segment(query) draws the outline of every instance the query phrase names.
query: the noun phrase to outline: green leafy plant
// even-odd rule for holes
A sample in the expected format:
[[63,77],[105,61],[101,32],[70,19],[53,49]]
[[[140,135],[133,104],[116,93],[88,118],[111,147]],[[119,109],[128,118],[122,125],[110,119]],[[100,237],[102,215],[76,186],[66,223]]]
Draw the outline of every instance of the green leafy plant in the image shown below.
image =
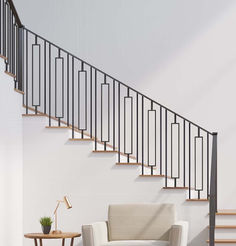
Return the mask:
[[44,217],[40,218],[40,224],[43,226],[51,226],[53,222],[51,218],[52,217]]

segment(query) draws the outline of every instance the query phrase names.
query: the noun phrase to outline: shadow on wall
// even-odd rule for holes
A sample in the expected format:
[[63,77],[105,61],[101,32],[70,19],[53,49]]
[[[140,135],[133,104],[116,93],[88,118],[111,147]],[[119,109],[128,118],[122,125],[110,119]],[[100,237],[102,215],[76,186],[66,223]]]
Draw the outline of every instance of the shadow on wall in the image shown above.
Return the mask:
[[83,243],[81,239],[78,243],[75,243],[75,246],[83,246]]
[[[143,0],[116,1],[102,0],[103,1],[82,4],[85,10],[81,15],[80,25],[80,41],[75,52],[79,52],[81,56],[110,73],[120,78],[125,82],[129,82],[134,81],[132,85],[136,87],[138,83],[142,83],[146,80],[148,75],[163,69],[163,65],[168,64],[173,57],[187,46],[194,40],[218,19],[231,7],[234,1],[213,0],[207,1],[202,0],[198,1],[175,0],[171,1],[160,1],[152,0],[147,2]],[[106,13],[102,14],[103,10]]]
[[189,242],[189,245],[194,246],[200,246],[200,245],[202,246],[207,245],[206,241],[208,238],[208,229],[206,228],[203,230],[195,237]]
[[[73,0],[70,4],[63,0],[52,1],[42,0],[41,1],[15,0],[15,4],[21,18],[26,26],[35,31],[46,36],[50,40],[59,44],[73,53],[78,55],[94,65],[103,69],[108,73],[125,81],[134,81],[134,83],[141,83],[146,76],[154,71],[162,69],[163,64],[167,64],[172,57],[193,40],[235,3],[235,0],[211,0],[207,1],[203,0],[194,1],[184,0],[160,1],[152,0],[128,0],[112,1],[108,0],[92,1]],[[44,19],[40,18],[43,11]]]

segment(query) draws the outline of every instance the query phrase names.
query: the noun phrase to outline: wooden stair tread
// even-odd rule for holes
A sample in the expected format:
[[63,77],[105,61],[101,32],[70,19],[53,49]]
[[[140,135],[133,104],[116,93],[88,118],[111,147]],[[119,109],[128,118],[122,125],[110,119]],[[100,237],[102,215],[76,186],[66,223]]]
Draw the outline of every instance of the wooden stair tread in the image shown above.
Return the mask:
[[161,175],[153,174],[155,175],[147,174],[143,174],[142,176],[142,174],[138,176],[143,177],[154,177],[152,178],[157,177],[165,177],[165,175]]
[[207,199],[186,199],[186,201],[191,202],[209,202],[209,200]]
[[23,95],[26,94],[24,92],[15,88],[14,91]]
[[190,188],[186,187],[163,187],[163,189],[176,189],[183,190],[187,190]]
[[[226,243],[226,244],[229,243],[236,243],[236,239],[215,239],[215,243],[223,243],[221,244]],[[208,243],[209,243],[209,240],[205,241]]]
[[71,138],[68,140],[73,141],[94,141],[94,139],[92,138]]
[[67,126],[47,126],[44,128],[55,129],[69,129],[69,127]]
[[94,153],[117,153],[117,151],[115,150],[93,150]]
[[[142,163],[130,162],[117,162],[116,165],[131,166],[142,166]],[[149,168],[151,168],[151,166],[149,166],[145,164],[144,163],[144,167]],[[155,165],[154,167],[153,165],[153,169],[156,169]]]
[[5,56],[0,54],[0,57],[5,60],[7,60],[7,56],[6,58]]
[[39,113],[40,114],[22,114],[23,117],[38,117],[47,116],[44,114]]
[[7,71],[5,71],[6,74],[14,78],[16,78],[16,75],[13,74]]
[[116,165],[131,165],[138,166],[143,165],[141,163],[129,162],[117,162]]
[[234,209],[227,209],[223,210],[217,210],[219,211],[215,214],[218,215],[236,215],[236,210]]

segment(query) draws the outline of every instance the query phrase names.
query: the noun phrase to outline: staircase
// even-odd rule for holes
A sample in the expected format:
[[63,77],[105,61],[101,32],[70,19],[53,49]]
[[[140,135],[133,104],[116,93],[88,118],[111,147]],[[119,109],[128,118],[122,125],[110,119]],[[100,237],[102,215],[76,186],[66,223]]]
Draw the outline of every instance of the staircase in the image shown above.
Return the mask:
[[23,26],[15,8],[12,0],[1,0],[0,9],[0,55],[5,61],[6,73],[13,78],[16,92],[21,93],[23,97],[24,117],[35,117],[42,116],[47,117],[48,121],[47,129],[69,129],[71,133],[70,141],[93,142],[93,153],[115,153],[117,157],[116,165],[131,166],[140,166],[140,177],[154,179],[164,179],[164,190],[173,189],[186,190],[186,202],[209,202],[210,206],[209,223],[209,245],[213,246],[217,243],[236,243],[236,240],[222,239],[215,239],[215,230],[231,230],[236,229],[236,225],[215,225],[216,217],[221,216],[236,215],[235,211],[217,211],[217,134],[209,131],[170,109],[146,96],[122,82],[44,38]]

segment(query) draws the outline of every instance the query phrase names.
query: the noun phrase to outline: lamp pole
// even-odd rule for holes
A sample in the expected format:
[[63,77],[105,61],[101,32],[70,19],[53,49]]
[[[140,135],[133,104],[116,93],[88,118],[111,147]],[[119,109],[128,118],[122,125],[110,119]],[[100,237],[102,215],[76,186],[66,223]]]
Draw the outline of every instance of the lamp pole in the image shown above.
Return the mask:
[[62,232],[58,230],[57,229],[57,211],[61,202],[65,202],[63,201],[57,201],[57,205],[54,212],[55,222],[55,230],[51,233],[55,234],[59,234]]

